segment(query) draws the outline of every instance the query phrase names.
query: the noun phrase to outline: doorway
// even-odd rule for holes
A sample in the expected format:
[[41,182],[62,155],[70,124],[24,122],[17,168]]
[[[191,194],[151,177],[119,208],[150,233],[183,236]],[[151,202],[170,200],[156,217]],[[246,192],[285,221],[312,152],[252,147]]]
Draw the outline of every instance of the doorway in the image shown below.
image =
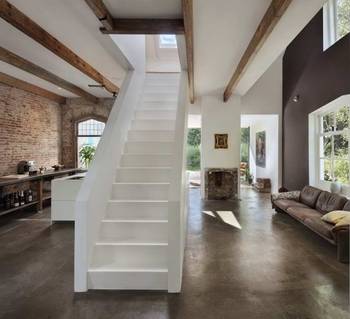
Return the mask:
[[258,191],[267,193],[272,192],[277,192],[279,187],[279,126],[278,115],[273,114],[271,115],[241,115],[241,149],[240,154],[241,158],[240,167],[240,175],[242,187],[248,187],[253,188]]
[[200,187],[201,183],[201,122],[201,115],[197,114],[189,114],[188,119],[188,125],[187,148],[187,169],[190,187]]

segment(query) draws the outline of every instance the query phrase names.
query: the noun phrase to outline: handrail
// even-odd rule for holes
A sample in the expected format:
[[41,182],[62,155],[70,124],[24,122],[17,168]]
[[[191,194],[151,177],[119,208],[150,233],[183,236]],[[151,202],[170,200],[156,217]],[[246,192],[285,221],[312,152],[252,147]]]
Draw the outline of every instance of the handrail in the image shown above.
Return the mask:
[[175,135],[175,140],[172,170],[169,192],[168,221],[168,291],[175,293],[181,291],[182,267],[183,263],[187,216],[186,170],[186,151],[187,129],[188,102],[189,98],[187,79],[187,71],[182,71],[180,79],[178,98],[178,105],[176,114]]
[[116,169],[119,165],[125,142],[127,138],[127,133],[142,91],[145,76],[144,72],[129,71],[124,81],[115,103],[112,109],[92,163],[79,191],[75,208],[75,277],[74,288],[76,292],[82,292],[88,290],[87,277],[88,270],[101,222],[104,216],[116,176]]

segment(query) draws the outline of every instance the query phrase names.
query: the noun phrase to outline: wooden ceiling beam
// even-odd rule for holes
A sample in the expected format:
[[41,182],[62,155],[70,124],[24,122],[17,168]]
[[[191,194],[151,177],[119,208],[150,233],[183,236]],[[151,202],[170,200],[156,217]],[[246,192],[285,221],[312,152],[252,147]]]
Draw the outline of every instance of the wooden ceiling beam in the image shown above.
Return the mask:
[[114,19],[114,28],[110,30],[105,28],[101,28],[101,32],[105,34],[184,34],[184,23],[183,19]]
[[37,65],[27,60],[4,48],[0,46],[0,60],[16,67],[20,69],[44,80],[49,82],[88,100],[94,103],[98,103],[98,98],[91,94],[83,90],[77,86],[61,78]]
[[102,24],[104,27],[105,31],[110,31],[114,29],[114,21],[111,15],[105,6],[102,0],[85,0],[85,1],[91,9],[95,15]]
[[233,93],[234,89],[237,87],[238,83],[244,74],[254,57],[258,52],[269,36],[278,22],[286,11],[292,1],[293,0],[272,0],[270,5],[260,23],[255,33],[242,57],[229,82],[225,90],[223,99],[226,103]]
[[186,51],[188,78],[189,90],[190,102],[193,104],[195,100],[194,85],[194,49],[193,38],[194,40],[193,33],[193,0],[182,0],[182,7],[184,22],[185,33]]
[[66,102],[66,98],[44,89],[37,86],[16,78],[1,72],[0,73],[0,83],[26,91],[43,97],[60,104],[65,104]]
[[111,93],[119,93],[119,88],[100,73],[66,46],[54,37],[32,20],[7,1],[5,0],[0,0],[0,17],[16,28],[21,31],[34,40],[74,67],[76,68],[99,84],[103,85],[104,88]]

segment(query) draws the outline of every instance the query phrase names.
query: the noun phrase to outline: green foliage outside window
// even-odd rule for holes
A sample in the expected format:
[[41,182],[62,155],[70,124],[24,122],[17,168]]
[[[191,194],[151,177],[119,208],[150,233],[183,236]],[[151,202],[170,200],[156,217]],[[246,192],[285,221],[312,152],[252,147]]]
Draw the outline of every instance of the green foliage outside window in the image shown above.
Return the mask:
[[196,171],[200,170],[200,154],[201,134],[201,130],[198,128],[192,128],[188,130],[187,147],[187,169],[189,170]]
[[337,32],[339,40],[341,38],[350,32],[350,0],[337,0],[337,20],[338,18],[337,25]]
[[321,178],[325,181],[336,181],[345,184],[349,184],[349,142],[348,135],[349,123],[350,111],[348,106],[345,106],[337,112],[330,112],[322,117],[322,130],[324,134],[321,138],[321,144],[323,147],[323,151],[320,155],[322,159],[321,160],[322,175]]
[[85,145],[84,145],[80,148],[79,153],[80,162],[84,165],[85,168],[88,168],[93,159],[94,156],[96,151],[96,147],[92,145],[87,144]]
[[250,138],[250,129],[249,127],[247,128],[241,128],[241,162],[248,163],[249,163],[249,156]]

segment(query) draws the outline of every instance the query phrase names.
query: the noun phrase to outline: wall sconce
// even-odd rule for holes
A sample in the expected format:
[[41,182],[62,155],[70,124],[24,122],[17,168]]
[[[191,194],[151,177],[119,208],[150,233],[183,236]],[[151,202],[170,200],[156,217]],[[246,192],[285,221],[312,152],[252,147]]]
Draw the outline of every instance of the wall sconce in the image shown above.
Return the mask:
[[299,103],[300,97],[299,95],[295,95],[293,98],[293,102],[297,103],[298,101]]

